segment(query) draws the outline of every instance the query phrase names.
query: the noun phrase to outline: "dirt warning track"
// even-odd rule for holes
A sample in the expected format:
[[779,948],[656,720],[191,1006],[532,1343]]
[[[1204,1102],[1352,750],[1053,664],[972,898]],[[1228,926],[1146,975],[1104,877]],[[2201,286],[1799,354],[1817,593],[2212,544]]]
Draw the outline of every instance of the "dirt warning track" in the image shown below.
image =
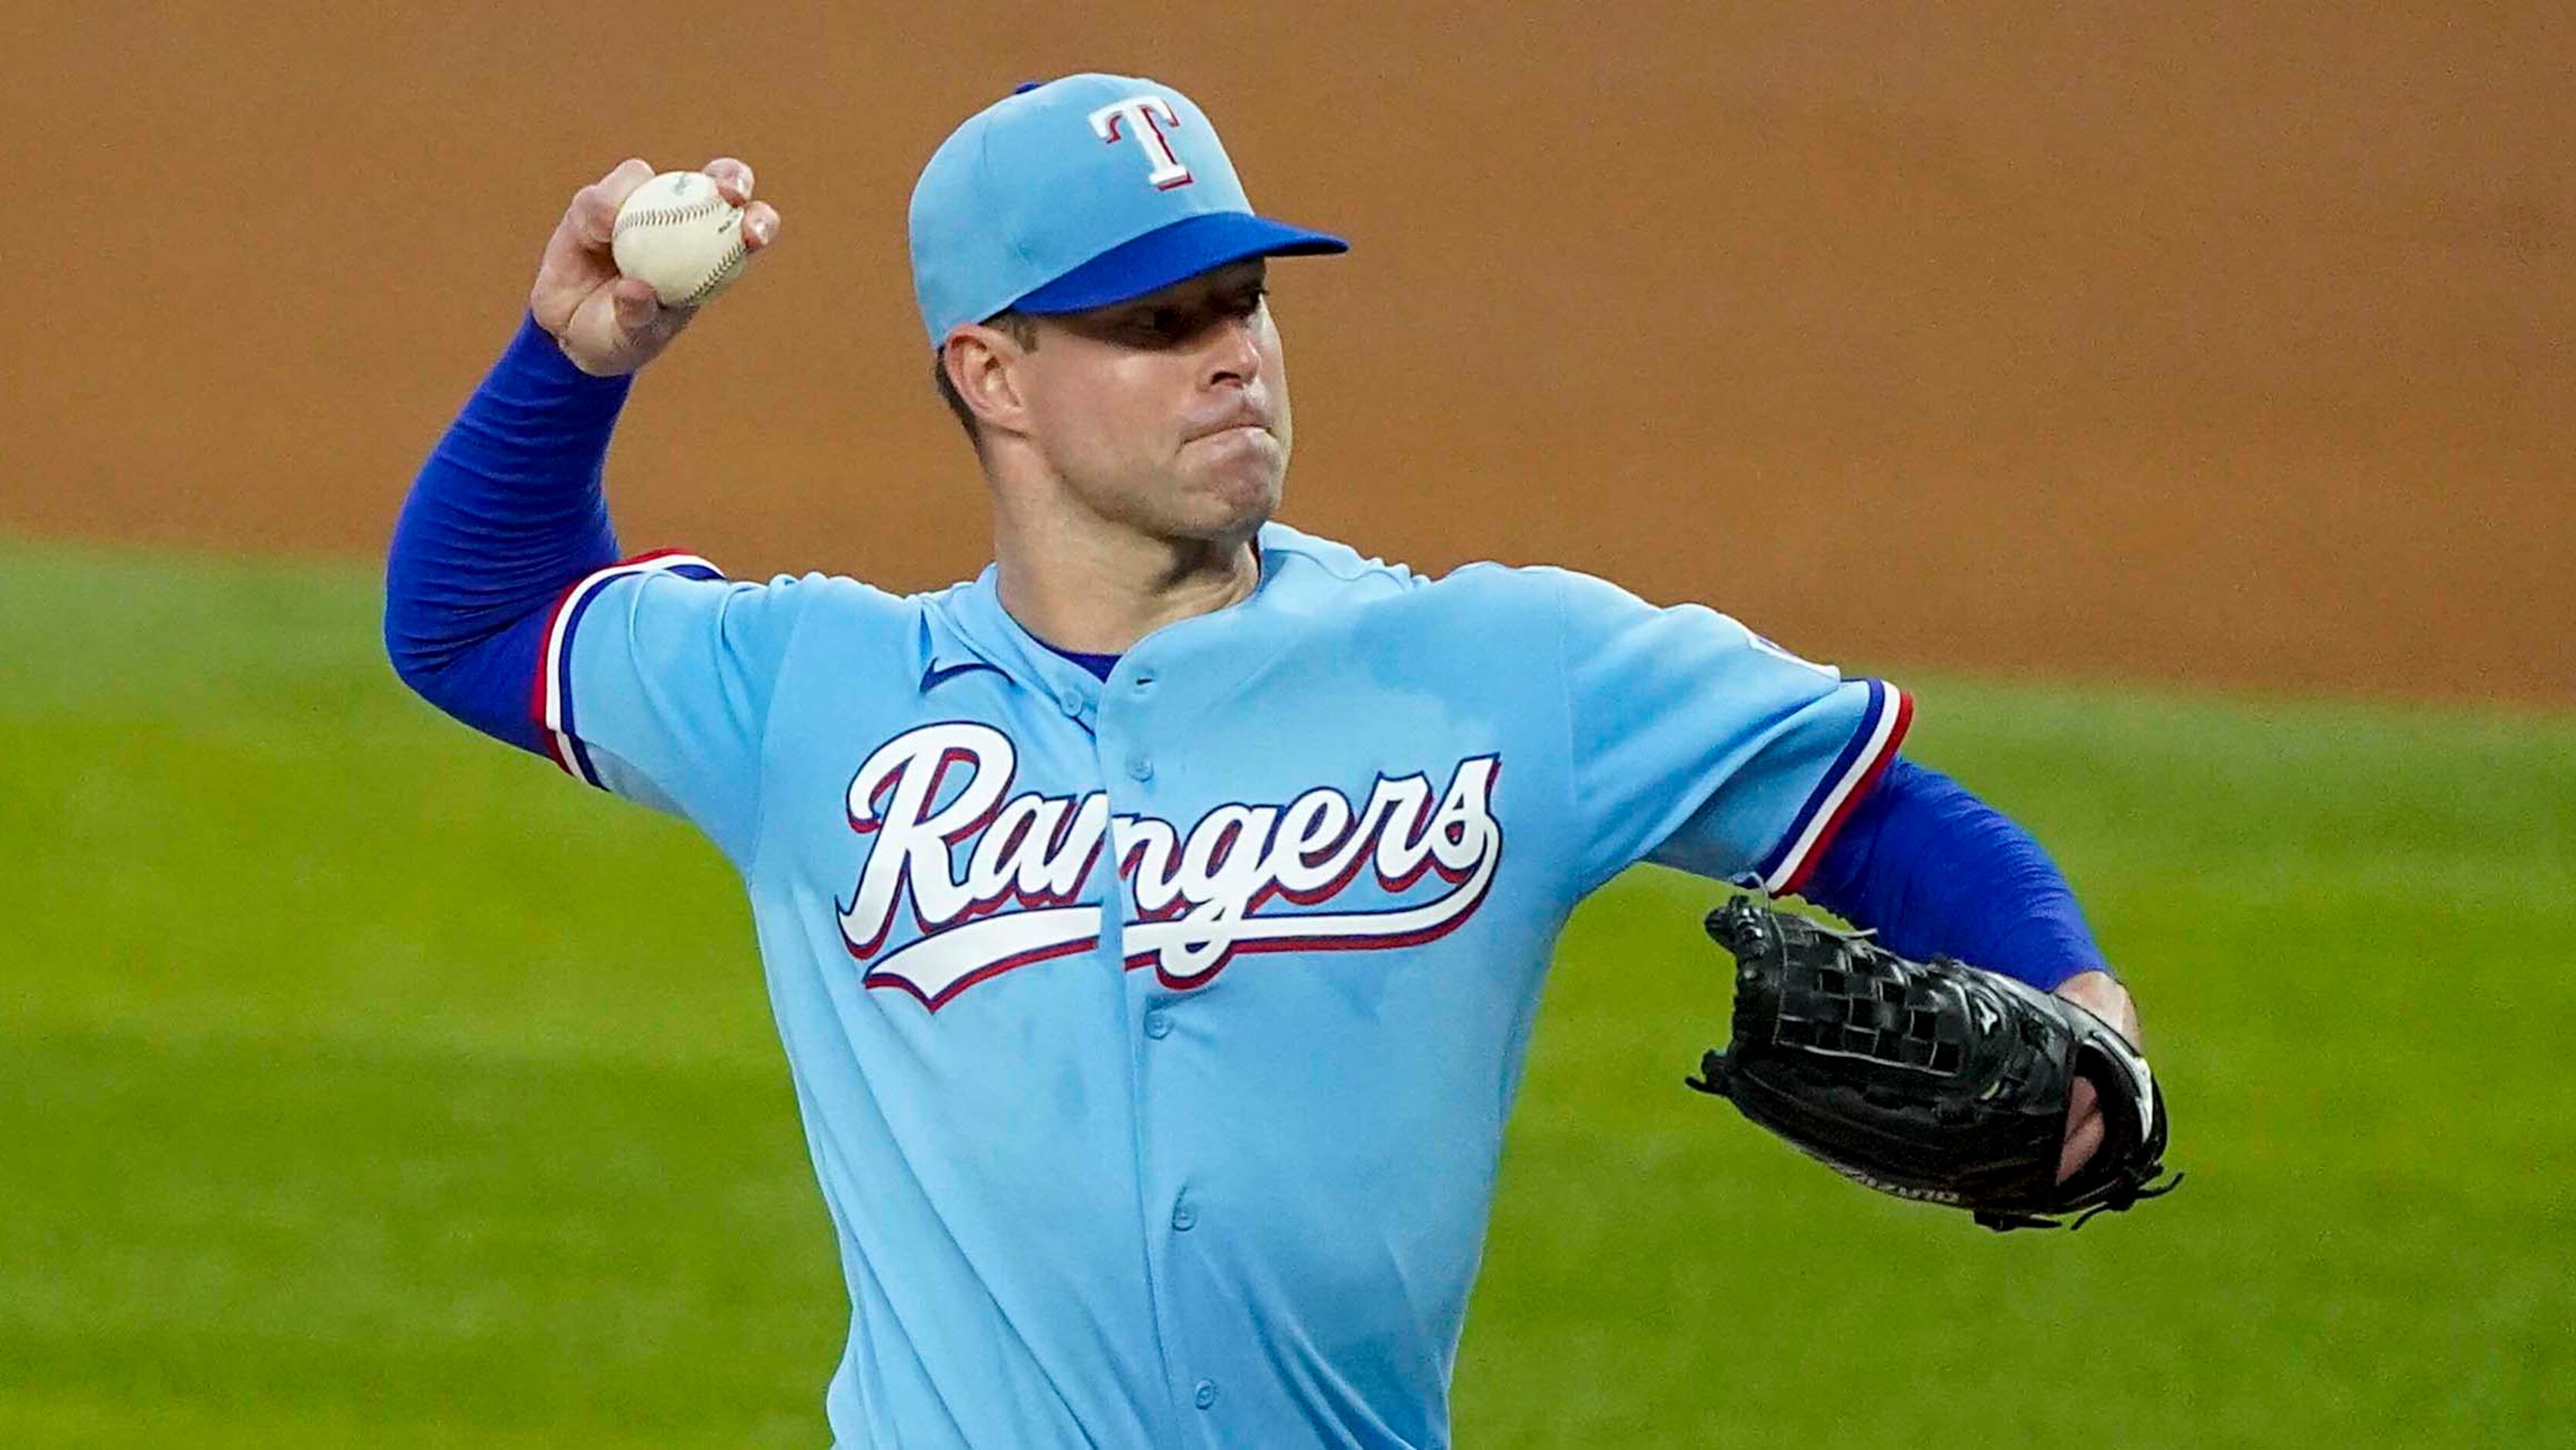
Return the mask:
[[464,4],[400,16],[295,0],[152,15],[70,6],[19,20],[0,153],[44,195],[4,247],[16,294],[0,321],[0,384],[14,411],[0,455],[0,531],[371,555],[420,456],[512,326],[536,250],[570,190],[632,152],[672,166],[741,153],[788,218],[783,243],[638,390],[610,474],[629,545],[683,543],[746,575],[819,566],[906,588],[957,578],[986,554],[979,483],[929,388],[907,280],[902,218],[912,175],[949,125],[1022,79],[1096,67],[1158,75],[1212,111],[1263,209],[1353,237],[1350,258],[1281,263],[1275,275],[1300,424],[1287,518],[1427,568],[1475,557],[1559,561],[1609,574],[1656,598],[1705,598],[1820,658],[2395,693],[2576,701],[2576,356],[2576,103],[2554,7],[2171,7],[2113,18],[1984,0],[1903,17],[1857,2],[1752,16],[1702,6],[1516,7],[1475,17],[1344,2],[1180,17],[1156,7],[746,7]]

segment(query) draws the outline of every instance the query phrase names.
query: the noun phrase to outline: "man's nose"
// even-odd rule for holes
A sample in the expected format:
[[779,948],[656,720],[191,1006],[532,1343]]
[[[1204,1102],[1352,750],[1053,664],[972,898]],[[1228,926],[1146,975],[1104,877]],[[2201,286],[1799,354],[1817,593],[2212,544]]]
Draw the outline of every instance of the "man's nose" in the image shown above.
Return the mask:
[[1212,329],[1206,363],[1209,385],[1249,384],[1259,379],[1261,360],[1258,332],[1259,312],[1248,316],[1223,320]]

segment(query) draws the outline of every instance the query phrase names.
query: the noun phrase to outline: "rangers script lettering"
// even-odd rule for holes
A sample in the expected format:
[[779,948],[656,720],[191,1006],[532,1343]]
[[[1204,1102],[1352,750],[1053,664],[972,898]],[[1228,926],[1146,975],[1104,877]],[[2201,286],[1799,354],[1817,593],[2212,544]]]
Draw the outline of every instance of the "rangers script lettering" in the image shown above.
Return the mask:
[[[1007,795],[1017,770],[1017,749],[1002,730],[968,721],[907,730],[876,750],[852,777],[846,807],[850,827],[876,839],[839,923],[850,954],[868,965],[865,984],[906,990],[934,1010],[967,987],[1016,967],[1091,949],[1100,941],[1101,906],[1077,903],[1108,841],[1136,913],[1121,931],[1127,968],[1153,967],[1164,984],[1179,990],[1208,982],[1238,951],[1364,950],[1416,945],[1444,935],[1473,914],[1491,883],[1504,843],[1491,801],[1501,762],[1496,754],[1461,760],[1436,798],[1427,774],[1379,778],[1361,806],[1335,787],[1318,785],[1283,805],[1226,804],[1210,810],[1184,832],[1156,816],[1110,815],[1108,796]],[[1390,904],[1371,911],[1262,911],[1277,898],[1305,908],[1337,900],[1351,887],[1367,866]],[[897,912],[908,901],[918,937],[886,952]],[[1426,901],[1396,903],[1430,874],[1449,888]],[[960,876],[954,848],[974,837]]]

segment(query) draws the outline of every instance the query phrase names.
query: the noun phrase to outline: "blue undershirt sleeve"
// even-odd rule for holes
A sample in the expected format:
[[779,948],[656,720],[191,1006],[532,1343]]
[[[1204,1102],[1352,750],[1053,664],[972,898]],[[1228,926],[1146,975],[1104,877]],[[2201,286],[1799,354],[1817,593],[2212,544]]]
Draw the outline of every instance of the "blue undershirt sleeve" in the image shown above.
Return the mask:
[[1918,959],[1941,953],[2049,990],[2080,971],[2109,969],[2065,877],[2029,832],[1939,772],[1898,757],[1852,811],[1803,888],[1803,896],[1863,928],[1874,929],[1889,950]]
[[401,680],[439,709],[477,730],[535,753],[549,753],[530,706],[552,605],[568,587],[619,557],[600,484],[605,454],[631,379],[591,377],[574,367],[531,316],[421,468],[394,531],[387,569],[383,640]]

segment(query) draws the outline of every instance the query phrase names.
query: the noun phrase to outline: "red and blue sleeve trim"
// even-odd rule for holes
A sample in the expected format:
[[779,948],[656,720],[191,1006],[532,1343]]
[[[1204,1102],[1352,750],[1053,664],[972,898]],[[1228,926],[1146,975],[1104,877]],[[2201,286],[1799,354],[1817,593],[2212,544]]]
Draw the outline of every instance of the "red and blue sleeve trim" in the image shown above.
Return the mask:
[[1900,690],[1877,679],[1862,681],[1869,693],[1859,726],[1792,819],[1780,842],[1755,871],[1764,890],[1772,895],[1793,894],[1803,886],[1852,810],[1895,757],[1912,721],[1913,701]]
[[531,694],[531,713],[543,737],[549,756],[566,772],[595,787],[605,788],[578,730],[572,690],[572,641],[582,618],[610,582],[627,577],[664,571],[697,580],[718,580],[725,576],[704,558],[674,550],[660,550],[634,556],[582,577],[561,594],[549,618]]

